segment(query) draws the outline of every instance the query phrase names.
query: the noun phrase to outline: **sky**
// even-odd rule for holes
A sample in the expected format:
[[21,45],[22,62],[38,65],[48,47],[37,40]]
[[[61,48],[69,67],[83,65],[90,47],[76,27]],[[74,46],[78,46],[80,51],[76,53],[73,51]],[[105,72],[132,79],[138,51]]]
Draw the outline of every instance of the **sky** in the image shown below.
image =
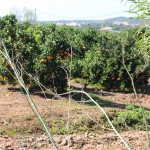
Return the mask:
[[25,7],[30,9],[34,11],[36,10],[37,19],[41,21],[46,20],[91,20],[89,19],[96,20],[100,20],[115,17],[122,16],[129,17],[130,15],[125,11],[128,11],[129,7],[131,4],[130,3],[126,3],[126,0],[124,0],[122,3],[121,0],[0,0],[0,16],[3,16],[10,13],[11,12],[21,12]]

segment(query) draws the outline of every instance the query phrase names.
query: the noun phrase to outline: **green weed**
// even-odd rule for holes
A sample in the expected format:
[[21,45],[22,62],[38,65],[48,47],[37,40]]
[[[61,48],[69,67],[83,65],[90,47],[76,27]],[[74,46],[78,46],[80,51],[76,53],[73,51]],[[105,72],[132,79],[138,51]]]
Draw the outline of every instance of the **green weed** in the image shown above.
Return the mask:
[[4,130],[0,129],[0,136],[4,135],[5,131],[4,133]]
[[10,135],[14,135],[18,134],[17,130],[13,129],[9,129],[11,130],[6,131],[6,134]]
[[[145,108],[135,106],[133,105],[130,105],[126,106],[126,111],[116,111],[112,113],[109,113],[112,115],[109,115],[112,121],[112,122],[116,128],[121,129],[137,129],[146,130],[145,123],[144,125],[143,111],[144,111],[144,115],[146,119],[148,125],[147,126],[150,130],[150,112],[149,110],[145,110],[143,109]],[[102,118],[106,121],[105,117],[103,115]]]

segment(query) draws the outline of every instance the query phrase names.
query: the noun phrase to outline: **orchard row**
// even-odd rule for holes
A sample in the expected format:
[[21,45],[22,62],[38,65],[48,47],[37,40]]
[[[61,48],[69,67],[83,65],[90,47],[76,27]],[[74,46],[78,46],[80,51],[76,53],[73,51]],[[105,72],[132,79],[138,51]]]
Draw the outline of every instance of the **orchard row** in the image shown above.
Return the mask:
[[[71,68],[72,77],[84,79],[83,80],[85,84],[95,84],[102,88],[108,89],[112,89],[130,90],[132,86],[130,78],[124,66],[126,66],[134,80],[136,88],[140,88],[141,84],[147,84],[148,79],[150,76],[150,71],[149,58],[147,56],[149,48],[142,48],[143,35],[148,34],[145,28],[141,29],[137,28],[131,28],[122,32],[104,32],[90,28],[85,30],[77,29],[66,26],[61,26],[59,27],[53,24],[46,24],[41,25],[37,24],[30,24],[30,22],[17,22],[15,15],[9,15],[4,17],[0,18],[0,23],[1,37],[13,61],[15,62],[17,67],[21,69],[21,68],[34,77],[46,86],[60,93],[67,89],[67,74],[69,74]],[[0,68],[0,80],[2,84],[7,82],[12,83],[16,82],[15,78],[12,75],[12,70],[5,59],[1,55]],[[22,76],[26,84],[33,86],[35,84],[32,78],[22,71]],[[3,50],[2,44],[0,49]]]

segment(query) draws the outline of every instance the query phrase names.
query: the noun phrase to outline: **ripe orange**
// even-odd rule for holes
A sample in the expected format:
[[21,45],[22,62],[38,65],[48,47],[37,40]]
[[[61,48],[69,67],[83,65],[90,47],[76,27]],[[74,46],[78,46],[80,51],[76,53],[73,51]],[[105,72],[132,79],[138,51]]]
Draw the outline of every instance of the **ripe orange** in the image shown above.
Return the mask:
[[72,58],[72,55],[68,54],[68,58]]
[[45,63],[46,61],[46,59],[41,59],[40,61],[41,63]]
[[51,60],[53,57],[51,56],[47,56],[47,59]]

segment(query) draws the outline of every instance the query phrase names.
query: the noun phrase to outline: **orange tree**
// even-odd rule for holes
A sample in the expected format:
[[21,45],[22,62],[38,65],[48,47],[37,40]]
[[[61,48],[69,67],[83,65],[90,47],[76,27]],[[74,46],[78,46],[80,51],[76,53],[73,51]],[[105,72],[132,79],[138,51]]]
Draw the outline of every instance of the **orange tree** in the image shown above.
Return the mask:
[[[114,89],[126,91],[132,90],[131,82],[129,77],[122,63],[122,46],[123,46],[121,41],[123,34],[124,33],[119,33],[101,32],[97,37],[97,42],[95,42],[94,46],[91,46],[89,50],[85,53],[85,55],[84,59],[80,60],[79,63],[82,67],[82,73],[84,80],[85,78],[86,83],[92,84],[96,84],[107,89]],[[146,65],[145,64],[143,54],[138,52],[139,50],[136,44],[136,39],[140,37],[135,37],[134,34],[136,29],[130,29],[129,31],[125,31],[123,32],[128,33],[128,37],[127,35],[126,40],[127,41],[124,46],[125,53],[124,56],[125,60],[125,64],[133,77],[135,82],[135,86],[139,88],[143,84],[147,84],[148,78],[150,77],[149,70],[149,66],[148,66],[143,70],[139,71],[139,69]]]
[[[11,15],[0,18],[0,25],[1,35],[3,39],[11,57],[16,62],[18,67],[23,68],[37,79],[43,84],[57,92],[62,92],[66,90],[67,86],[67,77],[66,72],[71,65],[72,73],[72,77],[79,77],[84,79],[86,83],[93,84],[97,84],[108,89],[114,88],[124,90],[129,90],[131,86],[130,79],[122,63],[122,44],[121,40],[124,33],[106,32],[101,32],[97,30],[89,28],[85,30],[81,30],[66,26],[57,27],[56,25],[50,24],[46,25],[30,24],[30,22],[18,23],[14,15]],[[134,78],[136,87],[145,83],[146,83],[150,75],[149,68],[150,65],[147,65],[141,72],[140,68],[145,64],[143,53],[139,53],[140,45],[136,41],[137,38],[139,40],[144,31],[140,32],[139,36],[133,36],[137,29],[132,29],[128,31],[124,31],[128,36],[126,37],[126,41],[124,45],[125,54],[124,54],[126,66]],[[7,63],[8,62],[1,57],[0,68],[1,69],[0,76],[0,81],[6,82],[7,80],[12,82],[13,80],[12,76],[8,73],[8,69],[11,73],[11,69]],[[34,85],[34,83],[25,73],[21,73],[22,76],[26,83],[30,85]],[[72,57],[72,64],[70,61]],[[22,67],[19,67],[21,63]]]
[[[9,15],[11,16],[6,16],[0,19],[1,24],[0,28],[1,30],[2,38],[4,41],[6,47],[11,57],[16,64],[18,68],[23,69],[30,74],[40,81],[41,83],[57,92],[62,92],[66,90],[67,84],[66,75],[63,69],[61,68],[62,64],[60,58],[60,52],[59,48],[64,44],[63,40],[61,40],[61,34],[59,38],[56,30],[56,26],[52,25],[43,26],[37,25],[31,25],[30,22],[18,23],[14,15]],[[2,80],[4,76],[7,76],[8,82],[14,82],[14,81],[11,75],[12,71],[11,70],[8,65],[7,67],[7,62],[8,61],[5,60],[1,61],[1,72]],[[25,73],[21,72],[21,74],[25,82],[31,86],[35,84],[34,83]],[[2,44],[1,47],[2,49]]]
[[38,77],[41,82],[45,85],[49,85],[50,87],[58,92],[62,92],[66,89],[67,85],[67,75],[63,68],[63,64],[62,60],[65,59],[65,54],[67,50],[70,47],[66,43],[64,34],[58,31],[55,25],[49,24],[51,25],[41,26],[38,25],[35,27],[40,29],[34,31],[35,38],[39,49],[39,53],[36,58],[34,66],[34,70],[38,73]]
[[[17,21],[14,15],[10,15],[9,17],[8,15],[2,18],[0,18],[0,31],[1,35],[0,35],[3,40],[4,40],[5,46],[6,46],[8,50],[9,48],[9,53],[11,53],[13,48],[13,44],[15,43],[16,33],[16,25]],[[11,71],[10,67],[5,59],[1,56],[0,57],[1,57],[0,66],[0,77],[1,75],[0,81],[3,83],[12,81],[13,83],[13,77],[8,73],[8,69],[11,73]],[[2,44],[1,42],[0,47],[2,50]]]

